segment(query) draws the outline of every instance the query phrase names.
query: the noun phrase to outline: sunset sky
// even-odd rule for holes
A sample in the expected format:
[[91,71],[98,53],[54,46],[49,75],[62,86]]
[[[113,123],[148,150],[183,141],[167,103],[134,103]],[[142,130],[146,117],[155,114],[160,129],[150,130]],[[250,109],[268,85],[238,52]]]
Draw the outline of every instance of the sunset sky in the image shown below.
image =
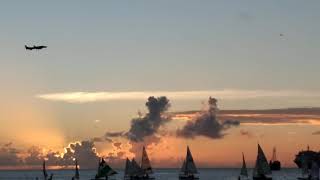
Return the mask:
[[[2,2],[0,8],[0,80],[1,88],[0,99],[0,167],[13,167],[35,165],[50,152],[65,153],[64,148],[75,142],[88,142],[79,145],[79,149],[89,149],[96,148],[96,152],[87,157],[103,156],[121,164],[126,157],[139,156],[142,145],[146,145],[152,163],[157,167],[179,167],[186,150],[186,145],[190,146],[195,160],[199,167],[238,167],[241,162],[241,152],[245,153],[249,166],[253,166],[257,150],[257,142],[261,145],[270,159],[273,147],[277,146],[278,156],[285,166],[295,167],[293,160],[296,153],[309,145],[314,150],[319,151],[320,119],[320,108],[309,111],[298,109],[287,110],[286,108],[301,108],[320,107],[319,59],[320,33],[320,1],[279,0],[257,1],[246,0],[194,1],[189,0],[133,1],[32,1],[10,1]],[[170,104],[154,116],[159,120],[158,127],[150,134],[137,141],[130,136],[140,132],[139,122],[136,128],[133,119],[143,120],[155,118],[146,106],[149,96],[159,97],[166,96]],[[208,100],[210,96],[216,99],[219,110],[213,120],[218,123],[218,128],[203,134],[201,129],[194,130],[192,137],[182,133],[189,122],[196,127],[195,122],[210,111]],[[48,45],[47,49],[36,51],[26,51],[23,45]],[[31,157],[29,162],[25,157]],[[85,154],[85,150],[78,150]]]

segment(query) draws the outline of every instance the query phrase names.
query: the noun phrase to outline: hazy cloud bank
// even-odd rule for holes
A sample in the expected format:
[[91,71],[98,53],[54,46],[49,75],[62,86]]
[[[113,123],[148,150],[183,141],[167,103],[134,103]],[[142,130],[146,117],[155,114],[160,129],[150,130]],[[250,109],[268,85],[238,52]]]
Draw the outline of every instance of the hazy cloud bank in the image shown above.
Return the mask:
[[259,98],[268,97],[272,98],[283,97],[291,97],[295,98],[308,97],[320,97],[320,93],[316,92],[301,91],[279,90],[247,90],[227,89],[222,90],[214,90],[192,91],[139,91],[117,92],[110,92],[106,91],[96,92],[69,92],[53,93],[36,95],[36,97],[41,99],[53,101],[59,101],[71,103],[84,103],[101,101],[122,100],[138,100],[145,99],[151,96],[165,96],[171,99],[203,99],[215,94],[215,98],[224,99],[242,99]]

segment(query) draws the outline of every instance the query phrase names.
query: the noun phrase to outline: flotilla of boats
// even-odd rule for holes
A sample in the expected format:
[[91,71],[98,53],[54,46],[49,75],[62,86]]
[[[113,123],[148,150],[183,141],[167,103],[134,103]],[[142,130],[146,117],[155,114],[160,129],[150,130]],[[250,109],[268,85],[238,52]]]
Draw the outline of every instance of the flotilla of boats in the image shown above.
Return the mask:
[[[155,180],[153,169],[150,162],[146,149],[143,146],[142,153],[141,164],[139,165],[134,158],[132,160],[126,159],[124,174],[124,180]],[[276,152],[274,147],[272,160],[268,163],[267,159],[260,144],[258,144],[256,162],[253,170],[252,179],[255,180],[272,180],[272,171],[275,170],[276,171],[281,169],[281,165],[280,161],[276,160]],[[187,146],[186,156],[183,162],[181,169],[179,173],[179,180],[199,180],[199,173],[197,169],[190,150],[189,146]],[[301,180],[319,180],[319,166],[317,161],[312,161],[311,166],[309,164],[309,159],[303,157],[300,157],[301,176],[296,179]],[[113,176],[118,173],[109,166],[102,157],[99,161],[97,173],[92,180],[106,179],[107,180]],[[244,154],[242,152],[242,165],[239,176],[238,175],[238,180],[250,180],[247,168]],[[53,174],[48,175],[46,168],[45,161],[43,161],[43,175],[45,180],[53,180]],[[72,178],[72,180],[80,180],[80,177],[77,158],[75,161],[75,174]]]

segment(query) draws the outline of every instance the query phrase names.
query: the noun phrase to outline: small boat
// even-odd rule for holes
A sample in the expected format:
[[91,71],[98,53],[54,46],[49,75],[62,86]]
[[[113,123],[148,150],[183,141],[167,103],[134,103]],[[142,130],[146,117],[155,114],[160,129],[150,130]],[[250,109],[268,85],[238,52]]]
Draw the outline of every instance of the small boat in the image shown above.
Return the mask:
[[42,169],[43,175],[45,180],[49,179],[48,178],[48,174],[46,170],[45,159],[43,162]]
[[183,163],[182,167],[180,171],[179,178],[179,180],[198,180],[199,178],[199,177],[195,175],[199,173],[198,172],[192,156],[191,152],[189,148],[189,146],[187,146],[187,152],[186,157]]
[[143,174],[143,170],[141,168],[135,160],[134,157],[131,162],[132,172],[130,176],[131,180],[138,180],[142,179]]
[[124,173],[124,180],[130,180],[132,179],[131,175],[132,177],[133,171],[132,164],[130,160],[129,160],[127,157],[126,162]]
[[260,145],[258,143],[258,152],[255,166],[253,172],[253,180],[272,180],[272,173],[269,165],[265,155]]
[[111,168],[105,161],[102,157],[101,160],[99,163],[98,170],[96,175],[94,179],[95,180],[101,179],[105,178],[105,180],[108,180],[110,176],[112,176],[116,174],[119,174]]
[[42,172],[43,170],[44,180],[52,180],[53,178],[53,173],[50,174],[50,177],[48,177],[48,174],[46,170],[45,159],[43,162],[43,168]]
[[270,169],[273,171],[277,171],[281,170],[281,163],[278,159],[277,161],[276,153],[276,149],[274,146],[273,150],[273,154],[272,158],[269,163]]
[[249,180],[248,173],[245,160],[244,155],[242,152],[242,159],[243,161],[242,166],[239,177],[238,176],[238,180]]
[[143,146],[142,156],[141,165],[142,173],[143,171],[142,179],[147,180],[152,180],[156,178],[150,175],[154,174],[153,173],[153,172],[150,161],[147,154],[145,147]]
[[75,174],[72,178],[72,180],[79,180],[80,178],[80,176],[78,167],[77,158],[75,161]]
[[124,179],[127,180],[153,180],[156,178],[152,176],[153,172],[150,161],[147,154],[145,147],[143,147],[142,156],[141,165],[140,167],[133,157],[132,161],[130,161],[127,157],[126,163],[124,175]]

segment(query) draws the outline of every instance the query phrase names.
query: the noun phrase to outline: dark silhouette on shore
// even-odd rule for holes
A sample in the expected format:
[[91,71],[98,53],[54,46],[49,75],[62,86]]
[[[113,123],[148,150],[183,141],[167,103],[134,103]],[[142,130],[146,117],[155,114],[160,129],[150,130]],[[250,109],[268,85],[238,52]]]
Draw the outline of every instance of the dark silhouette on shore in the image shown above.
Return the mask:
[[46,46],[29,46],[25,45],[25,49],[28,50],[35,50],[33,49],[40,50],[48,47]]

